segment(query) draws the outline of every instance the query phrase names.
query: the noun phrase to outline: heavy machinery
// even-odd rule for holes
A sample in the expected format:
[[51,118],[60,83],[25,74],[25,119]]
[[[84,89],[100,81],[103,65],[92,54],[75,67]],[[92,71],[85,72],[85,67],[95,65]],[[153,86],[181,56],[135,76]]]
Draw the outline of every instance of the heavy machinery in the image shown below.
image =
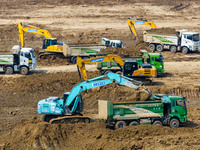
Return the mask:
[[62,98],[56,97],[50,97],[39,101],[38,104],[38,113],[41,114],[45,114],[43,118],[44,121],[47,121],[51,123],[56,123],[63,122],[67,123],[69,122],[71,123],[83,121],[81,122],[90,122],[90,118],[88,117],[82,116],[81,113],[83,110],[83,103],[81,95],[81,92],[90,89],[110,84],[114,82],[119,84],[125,86],[140,90],[146,92],[148,97],[147,99],[151,96],[151,92],[146,88],[140,84],[139,86],[133,84],[132,79],[113,73],[106,73],[108,74],[102,76],[87,80],[78,84],[72,88],[71,92],[68,92],[64,93]]
[[21,47],[24,47],[24,32],[27,32],[35,34],[39,34],[44,36],[42,51],[39,52],[39,57],[41,58],[45,58],[49,55],[53,55],[61,57],[64,57],[70,60],[71,62],[76,63],[76,59],[77,55],[79,55],[83,58],[89,58],[94,56],[101,50],[99,49],[104,49],[107,47],[103,45],[93,45],[89,44],[85,45],[68,45],[67,42],[57,42],[57,39],[52,37],[50,33],[46,30],[45,29],[41,29],[38,27],[37,27],[23,23],[19,23],[18,25],[19,31],[19,41],[21,45]]
[[[158,76],[159,75],[162,75],[164,72],[164,68],[163,55],[159,53],[149,53],[145,50],[141,50],[141,52],[142,56],[134,57],[122,57],[123,60],[127,62],[128,60],[129,62],[136,61],[140,67],[143,63],[148,63],[155,67],[157,71]],[[103,73],[109,71],[115,72],[120,71],[120,69],[117,64],[118,63],[112,62],[101,62],[97,64],[97,69],[101,71]]]
[[46,30],[45,29],[41,29],[38,27],[37,27],[23,23],[19,23],[18,25],[19,33],[19,40],[21,48],[24,47],[25,43],[24,42],[24,32],[28,32],[36,34],[40,34],[44,36],[45,39],[43,41],[43,48],[42,46],[43,51],[39,53],[41,54],[45,52],[47,53],[45,54],[59,53],[63,54],[63,48],[62,44],[64,43],[58,43],[56,38],[53,38],[50,33]]
[[186,106],[185,97],[178,96],[172,95],[156,94],[158,95],[153,95],[151,100],[143,102],[115,103],[111,103],[113,102],[99,100],[98,104],[99,108],[99,119],[103,119],[106,120],[106,123],[108,127],[117,129],[126,126],[130,126],[142,124],[147,124],[164,125],[168,125],[172,128],[176,128],[179,127],[180,123],[183,123],[187,121],[187,110]]
[[135,25],[139,25],[137,24],[142,25],[148,26],[152,28],[157,28],[156,24],[150,20],[145,19],[141,19],[131,18],[129,17],[127,20],[128,25],[134,40],[136,40],[137,35],[138,36],[136,32]]
[[34,57],[34,49],[32,48],[21,48],[21,50],[19,45],[16,45],[12,47],[13,53],[5,54],[0,54],[0,70],[1,72],[5,72],[5,74],[12,74],[17,71],[19,71],[22,75],[26,75],[28,74],[30,69],[35,69],[37,65],[37,59],[35,55]]
[[120,40],[111,40],[106,38],[102,38],[101,41],[101,43],[105,45],[107,47],[112,47],[125,48],[122,41]]
[[114,72],[120,74],[121,74],[124,76],[132,78],[136,78],[139,80],[141,80],[147,84],[151,84],[152,81],[150,79],[146,79],[146,78],[153,77],[157,77],[157,72],[156,68],[147,63],[142,64],[139,66],[137,62],[138,61],[125,61],[120,57],[118,55],[110,54],[105,54],[102,56],[98,56],[93,58],[85,59],[84,60],[80,57],[77,57],[77,65],[78,69],[80,72],[81,79],[86,80],[87,80],[87,75],[86,71],[85,64],[89,64],[103,62],[114,62],[118,65],[117,69],[113,69],[108,71],[110,72]]
[[161,34],[150,32],[148,32],[148,30],[143,33],[143,41],[149,44],[149,49],[153,51],[157,50],[157,51],[161,52],[165,49],[167,49],[171,51],[173,53],[177,53],[175,52],[180,51],[185,54],[186,54],[190,52],[198,52],[199,50],[199,33],[197,32],[189,32],[185,29],[181,30],[179,30],[174,33],[174,35],[168,34]]

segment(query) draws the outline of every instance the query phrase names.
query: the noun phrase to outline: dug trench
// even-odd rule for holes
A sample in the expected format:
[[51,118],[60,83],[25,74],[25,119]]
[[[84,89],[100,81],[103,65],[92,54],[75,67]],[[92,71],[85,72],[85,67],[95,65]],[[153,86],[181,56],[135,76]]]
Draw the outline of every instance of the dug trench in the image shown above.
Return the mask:
[[[145,125],[141,125],[137,127],[127,127],[117,130],[106,129],[105,123],[103,122],[68,124],[58,124],[54,125],[41,121],[41,115],[37,115],[37,102],[42,99],[51,96],[61,96],[64,92],[69,91],[79,82],[78,73],[74,72],[56,72],[58,73],[36,74],[32,74],[28,76],[23,76],[16,78],[8,77],[10,78],[1,77],[1,93],[2,99],[0,103],[1,110],[0,113],[0,132],[1,130],[0,145],[1,148],[10,149],[68,149],[72,148],[77,149],[83,148],[88,149],[110,149],[114,148],[123,149],[162,148],[181,148],[185,149],[189,148],[197,149],[199,145],[199,133],[200,129],[198,126],[200,122],[199,112],[200,114],[198,99],[200,96],[198,87],[192,91],[186,82],[184,86],[178,86],[173,88],[165,84],[157,87],[153,86],[149,86],[149,89],[154,93],[161,93],[180,94],[183,96],[189,96],[190,101],[187,105],[188,109],[188,117],[189,123],[177,129],[172,129],[168,127],[161,127]],[[97,100],[102,99],[117,102],[137,101],[137,95],[138,91],[115,84],[110,84],[110,85],[85,92],[82,92],[84,103],[84,114],[96,114],[98,109]],[[99,72],[89,72],[88,74],[89,78],[100,75]]]

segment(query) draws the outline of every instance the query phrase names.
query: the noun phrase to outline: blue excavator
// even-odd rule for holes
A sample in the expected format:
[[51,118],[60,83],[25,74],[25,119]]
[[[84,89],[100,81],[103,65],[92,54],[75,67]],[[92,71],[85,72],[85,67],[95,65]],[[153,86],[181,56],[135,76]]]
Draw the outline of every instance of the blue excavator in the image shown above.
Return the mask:
[[72,88],[71,92],[66,92],[64,93],[62,98],[56,97],[50,97],[39,101],[38,104],[38,113],[40,114],[44,114],[43,119],[44,121],[52,123],[67,123],[86,122],[90,122],[90,118],[86,116],[84,116],[80,113],[83,111],[83,103],[81,93],[83,91],[94,88],[110,84],[114,82],[120,85],[121,85],[136,89],[141,90],[147,93],[148,97],[147,99],[151,97],[151,93],[147,88],[142,85],[144,84],[135,80],[134,79],[135,83],[133,83],[133,79],[123,76],[118,75],[120,74],[110,73],[105,74],[107,75],[100,76],[95,78],[89,79],[83,82],[81,82]]

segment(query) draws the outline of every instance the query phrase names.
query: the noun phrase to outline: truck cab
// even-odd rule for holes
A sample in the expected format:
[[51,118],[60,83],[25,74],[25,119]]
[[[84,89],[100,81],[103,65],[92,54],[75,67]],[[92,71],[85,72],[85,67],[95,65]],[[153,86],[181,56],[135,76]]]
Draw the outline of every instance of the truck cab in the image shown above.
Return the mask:
[[106,45],[106,47],[112,47],[125,48],[123,45],[123,42],[120,40],[110,40],[106,38],[102,38],[101,41],[102,44]]
[[21,50],[19,45],[14,45],[12,48],[12,49],[14,52],[15,59],[14,62],[13,71],[20,71],[20,73],[24,75],[28,74],[29,70],[31,69],[35,69],[37,65],[37,58],[34,54],[34,49],[32,48],[21,48]]
[[179,36],[179,40],[182,52],[186,54],[187,53],[190,51],[191,52],[198,52],[199,50],[199,33],[195,32],[189,32],[185,29],[181,30],[178,31]]
[[147,62],[148,63],[155,67],[157,71],[158,75],[160,75],[164,73],[164,68],[163,55],[159,53],[149,53],[145,50],[141,50],[141,51],[143,54],[142,59],[143,57],[143,62],[145,58]]

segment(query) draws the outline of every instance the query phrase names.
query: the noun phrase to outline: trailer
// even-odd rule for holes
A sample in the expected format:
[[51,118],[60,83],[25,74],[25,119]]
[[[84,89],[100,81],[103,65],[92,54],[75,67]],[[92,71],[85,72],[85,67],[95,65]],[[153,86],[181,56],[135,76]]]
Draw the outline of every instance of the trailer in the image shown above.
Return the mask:
[[149,101],[140,102],[122,103],[113,103],[108,101],[100,100],[98,101],[99,111],[99,119],[103,119],[106,121],[107,127],[117,129],[122,127],[143,124],[168,125],[172,128],[176,128],[179,127],[180,123],[183,123],[187,121],[187,111],[186,106],[185,97],[171,95],[167,95],[160,94],[156,95],[153,95],[151,100]]
[[32,48],[22,48],[21,50],[19,45],[15,45],[12,49],[13,49],[13,53],[7,54],[0,54],[0,72],[4,72],[6,74],[12,74],[17,71],[24,75],[28,74],[30,69],[35,69],[37,65],[37,59],[35,55],[34,57],[34,49]]
[[177,53],[175,52],[180,51],[185,54],[186,54],[190,52],[198,52],[199,50],[199,33],[195,32],[188,32],[186,29],[177,31],[177,33],[173,35],[163,34],[152,33],[151,31],[149,34],[148,30],[143,32],[143,41],[149,44],[149,49],[153,51],[157,51],[161,52],[165,49],[167,49],[171,51],[173,53]]
[[[143,50],[141,50],[143,54],[143,56],[139,57],[122,57],[122,59],[126,62],[131,62],[136,61],[140,67],[145,61],[156,68],[157,72],[158,75],[162,75],[164,72],[164,65],[163,58],[162,54],[158,53],[148,53],[147,51]],[[117,64],[116,62],[102,62],[97,64],[97,69],[101,71],[103,73],[109,71],[115,72],[115,73],[121,70]]]
[[81,57],[83,59],[94,57],[96,57],[100,51],[101,49],[105,49],[107,47],[104,45],[93,45],[89,44],[85,45],[69,45],[65,43],[63,43],[63,54],[66,58],[70,59],[71,62],[75,64],[76,64],[77,56]]

